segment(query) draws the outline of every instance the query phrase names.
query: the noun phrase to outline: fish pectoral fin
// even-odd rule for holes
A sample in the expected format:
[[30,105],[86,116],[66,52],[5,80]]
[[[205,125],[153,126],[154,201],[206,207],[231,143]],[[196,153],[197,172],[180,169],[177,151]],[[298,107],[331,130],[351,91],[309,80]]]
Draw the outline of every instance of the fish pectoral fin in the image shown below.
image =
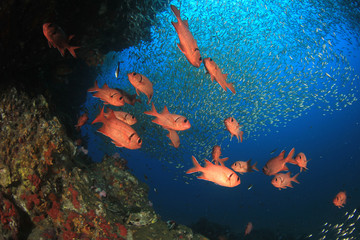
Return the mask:
[[113,144],[117,147],[123,148],[121,147],[123,147],[120,143],[112,141]]
[[184,51],[182,46],[179,42],[177,45],[180,50],[184,55],[185,53],[185,51]]
[[189,28],[188,20],[184,20],[182,21],[187,28]]
[[211,81],[213,82],[215,80],[215,76],[213,75],[211,75]]
[[138,89],[134,89],[136,90],[136,93],[139,97],[139,93]]

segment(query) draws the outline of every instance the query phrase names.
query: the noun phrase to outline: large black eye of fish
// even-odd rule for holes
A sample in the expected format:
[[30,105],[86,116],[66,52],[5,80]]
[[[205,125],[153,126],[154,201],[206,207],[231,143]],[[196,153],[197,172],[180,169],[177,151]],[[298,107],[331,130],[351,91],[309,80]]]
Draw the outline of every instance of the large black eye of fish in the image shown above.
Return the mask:
[[213,61],[211,57],[210,60],[211,61]]
[[123,99],[123,96],[122,96],[118,99],[121,100]]
[[133,76],[136,76],[136,74],[137,73],[133,72]]
[[202,58],[200,56],[199,61],[202,61]]
[[184,122],[185,123],[189,120],[185,119]]
[[139,145],[142,141],[142,139],[140,137],[138,140]]
[[238,182],[240,179],[238,175],[237,180]]
[[231,118],[231,122],[235,121],[233,120],[235,119]]

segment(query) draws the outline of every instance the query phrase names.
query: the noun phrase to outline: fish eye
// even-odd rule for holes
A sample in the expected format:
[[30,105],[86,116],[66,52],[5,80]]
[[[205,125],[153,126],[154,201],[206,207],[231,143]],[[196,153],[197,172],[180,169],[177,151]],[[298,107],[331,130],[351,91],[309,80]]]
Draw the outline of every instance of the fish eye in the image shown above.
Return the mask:
[[231,122],[235,121],[233,120],[235,119],[231,118]]
[[211,57],[210,60],[211,61],[213,61]]
[[237,180],[238,182],[240,179],[238,175]]
[[133,76],[136,76],[136,74],[137,73],[133,72]]
[[237,163],[235,161],[234,166],[237,166]]
[[132,116],[130,117],[133,119],[136,117]]
[[141,145],[142,140],[140,137],[138,140],[139,145],[140,143]]
[[200,56],[199,61],[202,61],[202,58]]
[[184,122],[185,123],[189,120],[185,119]]
[[121,100],[123,99],[123,96],[122,96],[118,99]]

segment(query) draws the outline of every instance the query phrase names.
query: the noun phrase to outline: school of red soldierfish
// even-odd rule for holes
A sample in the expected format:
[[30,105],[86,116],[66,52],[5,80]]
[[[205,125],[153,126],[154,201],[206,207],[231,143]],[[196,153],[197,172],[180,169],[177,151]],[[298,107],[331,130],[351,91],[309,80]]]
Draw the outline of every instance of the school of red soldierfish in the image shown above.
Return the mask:
[[[203,173],[196,178],[213,182],[221,186],[230,187],[234,187],[240,184],[240,178],[235,172],[242,174],[255,171],[259,171],[255,164],[251,166],[251,160],[247,161],[237,161],[231,165],[232,170],[223,164],[229,158],[224,158],[220,159],[221,151],[220,146],[216,145],[212,151],[212,159],[213,163],[205,159],[205,167],[201,166],[193,155],[192,158],[194,167],[188,170],[187,174],[198,172]],[[189,25],[187,20],[182,20],[180,16],[180,12],[174,5],[170,5],[171,9],[175,15],[178,22],[171,22],[177,33],[180,41],[177,45],[180,50],[192,65],[199,68],[203,61],[207,71],[210,75],[212,81],[216,80],[226,92],[228,88],[234,95],[236,92],[232,83],[226,82],[227,74],[223,74],[218,66],[212,58],[208,58],[202,59],[197,43],[189,29]],[[92,123],[100,122],[104,124],[97,131],[110,138],[115,146],[131,149],[137,149],[141,148],[142,140],[131,126],[137,122],[136,118],[132,115],[125,112],[109,110],[105,113],[105,107],[103,107],[100,113]],[[292,182],[299,183],[297,179],[299,173],[291,177],[291,172],[279,173],[285,171],[290,171],[286,165],[288,163],[296,165],[300,167],[300,172],[308,169],[307,166],[308,161],[304,153],[298,153],[294,159],[295,148],[293,148],[285,158],[285,151],[283,151],[277,156],[269,160],[263,168],[263,173],[269,176],[275,176],[271,181],[272,185],[280,190],[289,187],[293,187]],[[167,136],[171,142],[170,144],[176,148],[180,146],[180,141],[177,131],[183,131],[188,129],[192,126],[186,117],[179,115],[170,113],[166,106],[161,113],[158,113],[153,102],[152,103],[151,110],[143,112],[156,118],[151,121],[161,126],[169,132]],[[94,87],[87,90],[95,97],[100,99],[106,104],[117,106],[124,106],[125,103],[133,106],[137,102],[141,103],[141,100],[136,99],[136,95],[131,95],[121,89],[114,89],[105,84],[100,89],[96,81]],[[73,36],[67,37],[60,27],[51,23],[45,23],[43,26],[43,32],[48,41],[50,47],[54,47],[58,49],[63,57],[67,48],[74,58],[76,57],[75,50],[80,47],[69,46],[69,42]],[[129,82],[132,84],[138,96],[141,92],[147,96],[148,100],[147,104],[150,104],[153,94],[153,85],[147,77],[139,73],[133,72],[127,74]],[[224,120],[225,127],[231,135],[231,137],[236,136],[239,142],[243,142],[243,131],[240,130],[242,126],[233,117],[229,117]],[[334,205],[338,207],[343,207],[346,202],[346,196],[345,192],[339,192],[333,200]],[[88,119],[87,114],[83,114],[79,119],[76,128],[78,129],[85,124]],[[250,222],[247,231],[251,231],[252,225]]]

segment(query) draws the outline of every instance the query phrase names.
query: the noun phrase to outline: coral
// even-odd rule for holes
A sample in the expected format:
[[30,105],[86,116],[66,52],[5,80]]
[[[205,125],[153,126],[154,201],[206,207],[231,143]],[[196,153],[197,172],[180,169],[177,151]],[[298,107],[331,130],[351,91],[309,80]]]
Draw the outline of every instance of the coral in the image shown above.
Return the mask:
[[70,191],[72,196],[72,200],[73,206],[77,209],[81,208],[80,207],[80,204],[77,198],[78,194],[78,193],[72,186],[71,184],[69,188],[68,187],[69,193]]
[[[0,123],[2,127],[0,146],[0,202],[4,203],[0,207],[0,234],[9,239],[91,239],[131,239],[141,228],[149,230],[148,226],[163,226],[156,213],[148,203],[148,187],[129,172],[126,165],[127,161],[118,155],[111,157],[106,155],[101,163],[91,163],[87,166],[77,160],[76,149],[71,140],[66,136],[62,126],[56,117],[52,117],[49,112],[47,103],[43,97],[39,96],[31,99],[26,95],[12,88],[0,97]],[[167,230],[158,235],[163,239],[176,239],[179,234]],[[29,229],[21,234],[18,230],[24,228]],[[191,230],[184,230],[187,234],[192,236]],[[24,215],[22,221],[18,220],[20,215]],[[20,227],[19,222],[24,222],[24,226]],[[22,214],[17,213],[19,208]]]

